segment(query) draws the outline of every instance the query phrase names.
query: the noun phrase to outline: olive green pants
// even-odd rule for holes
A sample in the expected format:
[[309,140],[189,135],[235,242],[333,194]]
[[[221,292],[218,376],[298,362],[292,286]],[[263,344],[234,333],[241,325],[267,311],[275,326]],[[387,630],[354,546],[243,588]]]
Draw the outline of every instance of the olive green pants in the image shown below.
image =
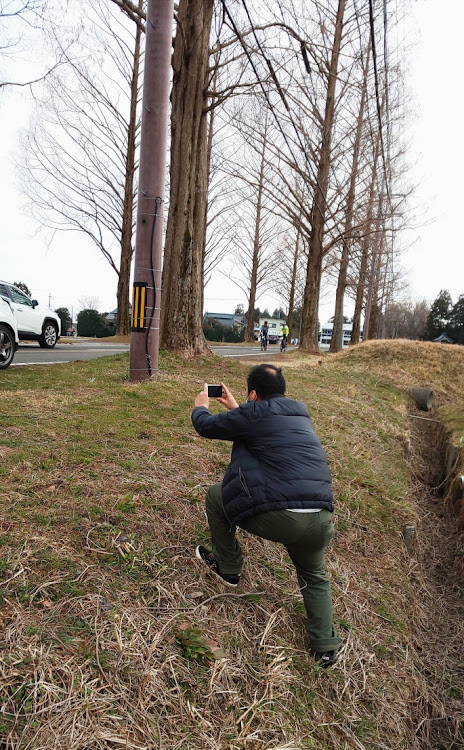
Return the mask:
[[[297,572],[299,585],[303,598],[307,616],[306,625],[311,648],[319,652],[338,649],[340,642],[332,623],[332,604],[330,584],[327,577],[324,564],[324,551],[334,534],[334,530],[331,513],[325,510],[315,513],[293,513],[287,510],[262,513],[240,522],[239,527],[256,536],[281,543],[285,546]],[[221,572],[227,574],[239,574],[242,568],[243,558],[241,548],[232,525],[225,514],[222,499],[222,483],[217,483],[210,487],[206,496],[206,511],[212,539],[212,548]]]

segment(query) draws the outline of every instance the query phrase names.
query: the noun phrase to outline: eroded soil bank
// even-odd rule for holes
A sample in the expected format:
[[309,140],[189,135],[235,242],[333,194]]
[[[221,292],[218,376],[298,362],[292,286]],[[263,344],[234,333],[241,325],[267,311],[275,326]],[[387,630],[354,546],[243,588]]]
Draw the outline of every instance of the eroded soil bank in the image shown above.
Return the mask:
[[415,596],[414,648],[417,666],[427,686],[426,694],[418,694],[412,708],[413,720],[416,728],[417,746],[426,750],[457,750],[464,747],[464,536],[458,529],[458,519],[450,502],[443,496],[446,483],[446,435],[435,411],[426,413],[411,409],[409,416],[411,443],[410,459],[412,504],[416,512],[416,531],[410,558],[412,583]]

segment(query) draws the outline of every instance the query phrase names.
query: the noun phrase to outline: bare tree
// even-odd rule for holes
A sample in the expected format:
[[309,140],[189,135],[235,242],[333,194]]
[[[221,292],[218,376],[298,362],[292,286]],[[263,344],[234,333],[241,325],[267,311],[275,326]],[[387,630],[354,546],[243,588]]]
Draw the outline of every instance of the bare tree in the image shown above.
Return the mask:
[[[170,200],[166,236],[162,284],[163,290],[163,302],[161,310],[161,347],[192,353],[203,353],[209,350],[202,329],[204,267],[206,250],[207,210],[207,196],[212,136],[212,127],[207,131],[208,89],[210,82],[209,57],[209,40],[213,14],[214,0],[180,0],[176,16],[177,28],[174,42],[171,108]],[[111,0],[136,24],[143,28],[144,16],[130,0]]]
[[361,241],[361,251],[360,264],[356,286],[356,297],[351,338],[351,344],[355,344],[359,343],[361,334],[361,317],[364,301],[366,287],[370,242],[371,244],[371,229],[374,213],[376,192],[378,163],[380,152],[380,134],[377,130],[370,180],[369,195],[366,206],[365,231]]
[[[39,57],[43,58],[42,35],[47,25],[43,15],[47,4],[44,0],[5,0],[0,3],[0,54],[4,62],[9,58],[15,59],[26,49],[30,50],[35,46],[40,49]],[[64,61],[62,55],[58,54],[54,62],[50,63],[43,60],[36,60],[36,68],[39,64],[43,69],[43,73],[36,77],[24,80],[0,80],[0,89],[13,87],[26,88],[42,82],[62,65]]]
[[248,302],[246,340],[250,342],[254,340],[254,313],[258,283],[258,273],[260,264],[261,248],[261,218],[263,203],[263,193],[265,162],[266,152],[267,128],[265,123],[262,144],[262,151],[258,170],[256,197],[256,208],[254,232],[251,259],[251,267]]
[[207,120],[206,115],[208,78],[209,38],[213,13],[213,0],[180,0],[177,19],[178,27],[174,44],[171,125],[170,201],[167,225],[163,274],[163,300],[161,314],[161,347],[199,354],[208,351],[202,328],[203,270],[206,229],[206,215],[208,160]]
[[[55,231],[80,231],[90,238],[117,274],[117,333],[127,334],[129,322],[129,282],[131,261],[133,253],[133,219],[138,129],[138,104],[141,30],[137,25],[130,28],[121,16],[117,19],[101,1],[93,6],[92,17],[88,19],[80,38],[74,44],[74,53],[81,53],[78,63],[61,47],[68,63],[59,73],[48,76],[42,97],[38,100],[29,129],[22,134],[23,156],[20,165],[23,187],[30,200],[31,213],[41,225]],[[61,29],[61,39],[56,36],[56,45],[63,45]]]
[[345,0],[339,0],[335,22],[335,29],[330,64],[328,72],[325,113],[322,128],[322,137],[318,161],[317,177],[311,214],[311,234],[304,299],[303,303],[301,337],[300,346],[304,349],[317,349],[319,295],[322,269],[323,243],[325,224],[326,205],[329,181],[330,153],[335,111],[335,90],[338,73],[338,63],[340,53],[345,5]]
[[81,310],[87,310],[85,309],[95,310],[99,310],[101,303],[99,298],[90,296],[83,295],[78,300]]
[[356,187],[358,179],[358,174],[362,134],[364,122],[370,51],[369,46],[366,57],[360,101],[354,142],[353,147],[352,162],[348,193],[346,203],[346,210],[344,230],[342,241],[342,248],[337,285],[333,329],[330,346],[330,352],[336,352],[342,349],[343,330],[343,306],[352,239],[351,235],[352,231]]
[[[254,213],[254,237],[245,237],[252,219],[235,201],[239,176],[224,181],[219,170],[214,179],[219,191],[208,189],[219,142],[213,132],[232,126],[224,106],[232,94],[238,97],[245,116],[253,122],[253,103],[258,88],[272,114],[266,149],[269,173],[261,184],[260,201],[273,201],[273,214],[299,233],[300,252],[293,253],[296,245],[288,243],[293,293],[297,295],[299,258],[307,260],[303,313],[303,346],[317,348],[318,307],[323,273],[330,277],[340,265],[340,249],[344,248],[345,235],[351,234],[353,250],[359,250],[363,238],[374,232],[367,210],[373,147],[365,150],[356,178],[350,181],[355,161],[349,136],[356,127],[356,117],[346,104],[353,90],[361,91],[362,67],[359,63],[359,30],[369,28],[369,17],[356,9],[344,22],[345,0],[306,4],[279,2],[279,19],[272,4],[260,5],[260,24],[253,24],[254,3],[223,4],[224,18],[219,20],[213,52],[213,65],[208,69],[208,42],[213,14],[212,1],[200,4],[198,0],[180,0],[175,38],[171,133],[171,192],[166,243],[163,283],[162,346],[193,353],[207,350],[201,330],[204,270],[217,265],[232,246],[255,247],[257,217]],[[349,277],[345,268],[340,278],[340,289],[355,286],[359,263],[354,252]],[[144,20],[130,0],[112,1],[141,25]],[[241,134],[238,127],[234,134],[234,155],[253,130],[249,124]],[[357,205],[351,205],[352,218],[347,219],[346,196],[350,194],[351,182],[356,182]],[[262,133],[254,126],[255,146],[261,142]],[[304,189],[296,189],[295,173],[301,181]],[[236,226],[242,210],[245,227]],[[380,11],[383,4],[376,0],[373,5]],[[229,199],[234,206],[228,212],[226,204]],[[367,261],[370,245],[362,256]],[[221,169],[231,176],[230,166]],[[211,264],[205,259],[210,249]],[[367,96],[372,99],[372,84]],[[382,284],[385,274],[378,276]]]
[[296,239],[294,248],[292,265],[291,269],[289,297],[287,323],[289,330],[288,336],[290,340],[292,339],[293,329],[293,317],[296,305],[295,304],[297,288],[297,282],[298,264],[300,256],[301,230],[298,224]]
[[[176,17],[177,27],[174,45],[171,132],[170,199],[166,236],[163,276],[163,302],[161,314],[161,345],[165,348],[191,353],[201,353],[208,350],[202,329],[204,269],[206,254],[206,232],[208,225],[206,218],[212,123],[214,108],[220,105],[236,92],[253,87],[257,82],[242,81],[243,65],[238,61],[243,53],[236,54],[237,37],[234,30],[229,41],[218,41],[213,52],[213,66],[209,66],[209,38],[213,15],[213,1],[180,0]],[[221,79],[221,85],[217,88],[215,72],[220,66],[223,71],[234,70],[233,76],[224,75]],[[131,2],[112,0],[123,10],[134,14],[134,6]],[[215,246],[222,248],[234,241],[225,234]],[[227,62],[221,60],[226,50]],[[232,227],[228,222],[227,231]],[[208,114],[210,126],[208,131]]]

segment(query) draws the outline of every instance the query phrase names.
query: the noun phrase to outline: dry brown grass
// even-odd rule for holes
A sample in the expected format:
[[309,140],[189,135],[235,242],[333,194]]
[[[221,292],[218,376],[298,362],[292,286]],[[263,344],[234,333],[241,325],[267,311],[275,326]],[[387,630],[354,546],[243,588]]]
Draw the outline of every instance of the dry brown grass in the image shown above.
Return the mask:
[[[455,518],[442,496],[443,472],[446,457],[443,450],[437,450],[437,446],[445,446],[444,428],[436,418],[438,414],[434,411],[428,415],[429,419],[411,419],[411,496],[415,510],[416,535],[411,562],[411,580],[415,589],[414,644],[415,660],[423,681],[422,688],[416,698],[417,736],[421,747],[456,749],[464,747],[464,660],[462,654],[464,639],[464,601],[463,592],[464,570],[464,537],[458,532]],[[415,411],[411,416],[422,416]]]
[[339,361],[350,360],[361,369],[367,367],[369,371],[378,374],[399,386],[409,387],[413,385],[433,387],[440,394],[446,394],[447,396],[462,395],[460,386],[464,364],[464,347],[430,342],[419,342],[399,339],[394,341],[368,341],[353,348],[345,350],[337,355],[329,355],[327,359],[333,358]]
[[114,343],[119,343],[130,344],[131,337],[130,334],[126,335],[120,335],[116,334],[111,336],[98,338],[89,339],[99,343],[101,342]]
[[[3,597],[0,619],[0,746],[6,750],[153,748],[160,750],[274,750],[288,748],[327,750],[335,748],[436,750],[456,733],[463,706],[456,680],[460,673],[438,656],[443,645],[449,657],[458,658],[454,641],[443,634],[448,586],[439,588],[441,622],[432,618],[438,581],[425,578],[428,544],[432,539],[436,562],[447,533],[434,537],[423,519],[429,512],[416,504],[420,491],[415,473],[409,489],[405,450],[413,451],[413,468],[422,475],[424,448],[411,437],[404,386],[429,384],[449,406],[463,392],[461,352],[405,342],[377,343],[318,361],[298,354],[283,357],[290,394],[307,402],[332,464],[337,501],[337,538],[328,555],[336,622],[344,643],[337,666],[328,673],[315,667],[307,652],[300,597],[292,568],[283,548],[241,533],[246,559],[241,591],[222,590],[191,555],[194,545],[208,538],[202,499],[207,486],[222,477],[230,446],[199,439],[189,424],[190,404],[204,381],[225,380],[239,397],[249,365],[209,358],[187,363],[166,355],[158,383],[127,384],[127,358],[122,356],[90,363],[8,373],[4,381],[0,447],[5,471],[0,499],[0,593]],[[185,657],[175,637],[186,624],[197,629],[203,639],[221,647],[225,655],[202,663]],[[400,537],[404,524],[417,524],[420,552],[409,557]],[[457,636],[459,578],[453,579],[451,620]],[[434,734],[436,717],[442,718],[439,735]]]

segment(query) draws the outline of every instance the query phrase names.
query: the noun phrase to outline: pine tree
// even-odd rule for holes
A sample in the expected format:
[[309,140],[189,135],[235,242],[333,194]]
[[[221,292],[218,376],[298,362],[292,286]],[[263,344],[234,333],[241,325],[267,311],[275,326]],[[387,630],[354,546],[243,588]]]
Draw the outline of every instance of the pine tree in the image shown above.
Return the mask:
[[449,324],[450,330],[450,337],[457,343],[464,344],[464,295],[460,295],[457,301],[454,305],[451,311]]
[[452,312],[452,300],[448,290],[441,290],[438,296],[432,304],[427,320],[426,331],[424,338],[427,340],[433,340],[438,337],[441,333],[448,332],[450,320]]

